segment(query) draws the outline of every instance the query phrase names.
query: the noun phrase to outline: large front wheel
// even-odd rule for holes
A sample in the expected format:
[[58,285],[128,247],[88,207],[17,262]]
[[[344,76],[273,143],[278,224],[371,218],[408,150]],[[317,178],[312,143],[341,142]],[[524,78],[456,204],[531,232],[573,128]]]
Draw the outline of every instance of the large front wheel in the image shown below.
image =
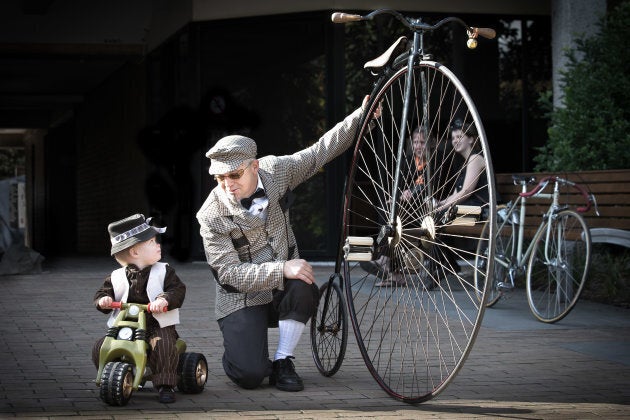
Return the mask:
[[[366,114],[371,115],[380,106],[382,110],[380,118],[363,122],[359,131],[345,194],[343,235],[348,249],[355,247],[357,252],[346,252],[344,262],[345,288],[351,319],[361,354],[372,376],[389,395],[404,402],[415,403],[430,399],[443,390],[456,375],[470,352],[481,323],[485,304],[477,298],[479,289],[486,290],[485,284],[493,265],[486,262],[493,257],[495,206],[493,174],[487,140],[477,110],[461,84],[449,70],[435,62],[421,62],[414,67],[411,83],[411,101],[408,113],[403,113],[403,95],[406,85],[407,68],[402,68],[378,85],[372,93]],[[466,173],[467,161],[452,147],[451,126],[463,125],[472,137],[472,150],[484,164],[469,200],[477,200],[475,205],[440,208],[437,203],[456,191],[458,182]],[[424,135],[426,146],[420,153],[411,136],[416,129]],[[490,225],[487,237],[481,238],[482,226]],[[480,240],[485,242],[486,253],[478,254]],[[473,272],[483,262],[478,274],[476,287]]]
[[548,323],[557,322],[566,316],[575,306],[585,284],[590,264],[591,254],[591,239],[590,232],[582,216],[571,210],[563,210],[552,215],[533,239],[534,243],[527,270],[527,298],[532,313],[538,320]]

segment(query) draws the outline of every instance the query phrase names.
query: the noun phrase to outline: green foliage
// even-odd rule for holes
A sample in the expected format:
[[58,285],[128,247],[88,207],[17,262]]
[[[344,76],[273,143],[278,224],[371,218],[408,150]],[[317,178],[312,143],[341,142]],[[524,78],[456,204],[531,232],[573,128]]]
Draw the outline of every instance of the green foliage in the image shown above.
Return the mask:
[[593,244],[593,250],[591,263],[587,282],[580,298],[603,303],[608,303],[626,307],[630,306],[630,250],[625,248],[604,244]]
[[0,179],[10,178],[23,173],[25,162],[23,149],[19,148],[8,148],[4,149],[0,149]]
[[[549,137],[547,144],[539,149],[539,154],[534,158],[537,171],[563,171],[621,169],[629,167],[630,157],[630,51],[625,44],[630,36],[630,1],[623,1],[620,5],[599,22],[599,33],[594,36],[577,40],[575,48],[566,52],[568,63],[562,79],[563,94],[563,106],[550,111],[551,125],[548,131]],[[540,103],[551,109],[550,98],[542,96]]]

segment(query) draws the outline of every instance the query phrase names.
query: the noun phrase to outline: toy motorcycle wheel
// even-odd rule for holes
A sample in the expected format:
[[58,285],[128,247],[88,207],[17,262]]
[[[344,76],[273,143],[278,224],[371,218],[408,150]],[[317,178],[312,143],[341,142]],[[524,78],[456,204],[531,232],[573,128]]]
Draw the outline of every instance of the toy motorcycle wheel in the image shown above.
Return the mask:
[[206,384],[208,373],[208,367],[206,359],[204,355],[199,353],[182,353],[179,358],[178,370],[177,371],[179,376],[178,387],[179,390],[185,393],[194,394],[202,392]]
[[123,406],[127,404],[130,399],[133,392],[133,365],[122,362],[110,362],[105,365],[101,376],[100,397],[105,403],[114,406]]

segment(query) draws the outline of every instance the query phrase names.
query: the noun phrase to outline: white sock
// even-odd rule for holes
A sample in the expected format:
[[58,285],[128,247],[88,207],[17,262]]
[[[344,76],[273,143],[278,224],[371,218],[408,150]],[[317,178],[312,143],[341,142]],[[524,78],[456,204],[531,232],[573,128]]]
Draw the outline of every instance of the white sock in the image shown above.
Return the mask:
[[274,357],[274,361],[280,359],[284,359],[289,356],[293,356],[294,350],[298,343],[305,327],[304,323],[294,320],[288,319],[290,320],[279,320],[279,341],[277,350]]

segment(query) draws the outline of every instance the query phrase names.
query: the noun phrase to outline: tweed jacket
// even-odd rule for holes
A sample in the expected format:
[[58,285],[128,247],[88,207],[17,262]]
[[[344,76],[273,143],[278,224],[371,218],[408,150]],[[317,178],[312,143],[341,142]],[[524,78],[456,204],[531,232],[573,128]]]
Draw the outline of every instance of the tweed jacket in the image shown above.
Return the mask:
[[292,198],[291,191],[318,172],[323,166],[346,150],[351,146],[361,115],[361,110],[357,109],[324,135],[313,145],[292,155],[280,156],[267,156],[259,159],[259,174],[269,201],[265,220],[251,214],[219,186],[212,190],[196,216],[200,225],[200,231],[207,260],[217,284],[215,318],[220,319],[244,307],[268,304],[272,301],[272,290],[284,288],[283,267],[286,260],[299,258],[295,237],[289,221],[289,209]]

